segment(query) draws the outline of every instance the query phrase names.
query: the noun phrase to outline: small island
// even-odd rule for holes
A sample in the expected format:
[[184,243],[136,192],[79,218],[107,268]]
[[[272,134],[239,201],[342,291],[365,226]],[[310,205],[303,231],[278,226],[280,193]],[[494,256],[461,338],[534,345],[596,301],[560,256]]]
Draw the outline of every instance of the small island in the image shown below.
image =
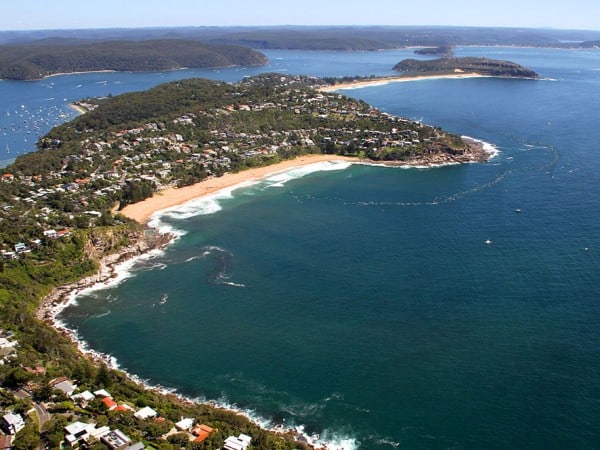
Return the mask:
[[518,78],[538,79],[539,75],[534,71],[516,63],[508,61],[476,57],[461,57],[459,58],[443,58],[424,61],[413,59],[406,59],[396,64],[393,69],[407,75],[435,75],[460,74],[476,74],[486,76]]
[[422,55],[431,55],[449,57],[453,55],[453,51],[452,46],[448,45],[442,45],[435,47],[428,47],[420,48],[414,51],[415,54]]
[[234,45],[206,44],[197,41],[181,39],[169,39],[134,41],[108,41],[91,43],[79,40],[61,39],[39,41],[31,43],[0,46],[0,78],[16,80],[33,80],[59,74],[106,71],[152,71],[173,70],[185,68],[213,68],[237,66],[258,66],[266,64],[268,60],[265,55],[249,48]]

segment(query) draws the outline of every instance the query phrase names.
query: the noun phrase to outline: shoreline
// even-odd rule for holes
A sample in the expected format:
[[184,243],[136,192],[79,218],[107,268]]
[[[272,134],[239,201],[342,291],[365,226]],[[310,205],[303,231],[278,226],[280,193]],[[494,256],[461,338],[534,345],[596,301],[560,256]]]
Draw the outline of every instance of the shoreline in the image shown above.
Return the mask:
[[81,115],[86,113],[87,111],[83,108],[79,106],[72,102],[67,104],[69,105],[68,106],[77,112]]
[[304,431],[304,425],[273,424],[270,419],[253,414],[252,410],[239,408],[234,404],[226,403],[218,399],[194,398],[180,393],[174,388],[151,384],[137,375],[122,368],[114,356],[95,350],[72,329],[67,326],[56,317],[75,301],[77,296],[86,291],[104,288],[128,278],[130,273],[129,269],[137,262],[144,259],[151,259],[172,242],[175,236],[169,233],[148,235],[144,232],[140,232],[133,243],[116,253],[104,256],[99,262],[99,268],[96,273],[74,282],[54,288],[40,303],[36,311],[36,318],[52,328],[70,341],[81,355],[95,364],[104,364],[111,369],[119,371],[131,381],[146,389],[168,398],[174,402],[182,404],[200,404],[230,412],[243,417],[258,427],[266,431],[283,436],[292,436],[295,441],[306,445],[315,450],[346,450],[335,442],[323,441],[319,435],[310,435]]
[[[181,402],[199,403],[239,414],[266,431],[284,435],[293,435],[295,439],[316,449],[331,450],[341,448],[334,442],[322,441],[319,436],[308,435],[301,424],[286,427],[281,424],[273,424],[264,417],[253,416],[251,411],[238,408],[234,405],[224,404],[219,401],[188,397],[176,391],[159,385],[152,385],[139,377],[122,369],[115,357],[94,350],[71,329],[61,322],[57,317],[64,309],[73,303],[78,295],[87,290],[102,288],[121,281],[129,276],[129,269],[138,261],[151,258],[170,244],[177,236],[172,233],[160,233],[155,229],[151,234],[141,231],[137,233],[133,243],[116,253],[102,257],[99,262],[99,268],[96,273],[69,284],[54,288],[47,296],[42,299],[36,311],[36,317],[70,340],[81,354],[95,363],[104,363],[112,369],[120,371],[131,380],[144,388]],[[471,162],[483,161],[494,157],[496,153],[494,146],[470,137],[462,136],[469,145],[469,151],[462,161],[458,160],[391,162],[368,161],[353,157],[319,154],[302,156],[272,165],[207,179],[193,185],[182,188],[168,188],[150,198],[138,203],[129,205],[121,211],[122,214],[148,227],[148,219],[159,212],[220,191],[253,182],[300,167],[318,163],[348,162],[352,164],[363,164],[376,166],[395,167],[429,168]]]
[[30,80],[33,81],[45,80],[43,79],[59,76],[75,75],[93,73],[109,73],[118,72],[115,70],[106,69],[104,70],[97,70],[83,71],[65,72],[57,73],[46,75],[39,79],[35,80]]
[[370,78],[344,82],[338,84],[319,87],[316,90],[323,92],[331,92],[344,89],[356,89],[366,87],[383,85],[391,83],[443,79],[457,79],[480,78],[493,78],[493,76],[476,73],[463,73],[447,74],[410,75],[404,76],[376,77],[371,79]]
[[366,160],[355,157],[327,154],[316,154],[306,155],[259,168],[254,168],[235,173],[227,173],[220,177],[211,177],[189,186],[180,188],[170,187],[157,192],[151,197],[136,203],[125,206],[119,213],[146,226],[153,215],[163,210],[184,204],[190,201],[213,194],[226,189],[257,181],[296,168],[317,163],[347,162],[354,164],[394,167],[431,168],[446,165],[474,162],[483,162],[495,156],[495,151],[489,149],[484,142],[463,135],[464,140],[469,144],[469,151],[463,155],[437,155],[420,158],[408,161],[380,161]]
[[242,184],[255,182],[270,176],[296,168],[315,163],[342,161],[357,163],[362,161],[357,158],[333,155],[313,154],[300,157],[275,164],[262,167],[249,169],[235,173],[227,173],[219,177],[211,177],[189,186],[180,188],[170,187],[156,193],[151,197],[136,203],[128,205],[121,210],[121,214],[142,224],[147,224],[152,215],[162,210],[181,205],[190,201]]

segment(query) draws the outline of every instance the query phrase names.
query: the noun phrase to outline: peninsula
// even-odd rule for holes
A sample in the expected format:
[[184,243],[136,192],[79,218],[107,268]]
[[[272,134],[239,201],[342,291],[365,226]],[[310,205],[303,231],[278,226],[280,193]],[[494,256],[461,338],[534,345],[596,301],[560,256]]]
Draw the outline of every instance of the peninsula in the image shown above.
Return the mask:
[[206,44],[193,40],[177,39],[144,40],[140,41],[107,41],[90,43],[86,41],[65,39],[53,39],[21,44],[0,46],[0,78],[19,80],[34,80],[57,74],[83,72],[108,71],[151,71],[172,70],[184,68],[212,68],[236,66],[254,66],[267,64],[268,60],[262,53],[248,48],[234,45]]
[[431,126],[383,113],[362,101],[316,90],[326,81],[312,77],[264,74],[233,84],[202,79],[178,80],[149,90],[100,99],[84,99],[77,104],[87,112],[47,133],[38,143],[39,151],[18,157],[14,164],[0,170],[0,337],[12,346],[2,348],[0,371],[4,403],[18,405],[17,412],[26,412],[32,403],[47,422],[40,437],[36,423],[27,419],[27,428],[16,436],[15,448],[57,447],[63,440],[82,439],[91,446],[94,437],[110,433],[143,446],[170,450],[176,448],[220,448],[228,441],[251,442],[254,449],[310,449],[300,435],[289,430],[266,431],[239,414],[152,390],[131,380],[126,374],[108,366],[103,355],[77,353],[70,334],[57,328],[56,315],[74,292],[114,277],[116,264],[167,244],[171,237],[143,227],[151,212],[230,186],[303,164],[342,159],[404,165],[428,165],[480,161],[488,157],[481,145]]

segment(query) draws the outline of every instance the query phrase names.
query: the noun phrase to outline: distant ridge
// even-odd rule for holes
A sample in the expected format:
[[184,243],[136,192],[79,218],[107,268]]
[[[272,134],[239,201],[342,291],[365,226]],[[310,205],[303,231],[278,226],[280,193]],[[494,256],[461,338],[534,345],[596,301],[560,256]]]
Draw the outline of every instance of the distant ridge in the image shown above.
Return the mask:
[[113,41],[136,41],[166,39],[178,39],[198,41],[206,43],[240,45],[256,49],[354,50],[376,50],[380,49],[447,45],[454,46],[476,45],[489,46],[515,46],[569,48],[579,48],[582,42],[600,40],[600,31],[521,28],[461,27],[426,26],[239,26],[235,27],[176,27],[51,30],[0,31],[0,44],[13,44],[36,41],[47,38],[85,39],[89,42]]
[[62,73],[101,71],[144,71],[171,70],[185,68],[211,68],[235,66],[254,66],[266,64],[269,60],[260,52],[240,46],[216,44],[206,44],[191,40],[175,39],[146,40],[142,41],[115,41],[93,42],[60,38],[52,38],[24,44],[0,46],[0,79],[27,80],[40,79],[46,76]]

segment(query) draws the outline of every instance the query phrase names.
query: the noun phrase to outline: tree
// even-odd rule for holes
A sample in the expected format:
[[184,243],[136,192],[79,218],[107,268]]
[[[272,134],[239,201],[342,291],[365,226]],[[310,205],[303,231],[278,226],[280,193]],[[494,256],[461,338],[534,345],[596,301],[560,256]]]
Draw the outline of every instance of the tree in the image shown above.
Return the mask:
[[177,433],[168,437],[168,442],[176,445],[179,447],[186,447],[186,446],[189,442],[189,438],[187,434],[185,433]]
[[96,376],[96,384],[105,388],[111,387],[113,381],[112,376],[108,367],[103,363],[101,363],[98,369]]
[[51,449],[59,448],[60,444],[64,440],[64,435],[63,428],[68,424],[66,417],[59,415],[54,415],[51,420],[45,423],[43,427],[41,436],[43,440],[47,445]]
[[26,372],[23,368],[17,367],[10,371],[4,380],[4,386],[14,389],[18,388],[22,386],[31,379],[31,375]]
[[13,444],[13,448],[16,450],[33,450],[37,448],[40,442],[40,438],[35,426],[35,424],[31,421],[27,421],[25,426],[15,437]]
[[47,382],[43,382],[40,387],[33,392],[33,398],[37,401],[46,401],[50,399],[53,393],[53,389],[51,385]]

